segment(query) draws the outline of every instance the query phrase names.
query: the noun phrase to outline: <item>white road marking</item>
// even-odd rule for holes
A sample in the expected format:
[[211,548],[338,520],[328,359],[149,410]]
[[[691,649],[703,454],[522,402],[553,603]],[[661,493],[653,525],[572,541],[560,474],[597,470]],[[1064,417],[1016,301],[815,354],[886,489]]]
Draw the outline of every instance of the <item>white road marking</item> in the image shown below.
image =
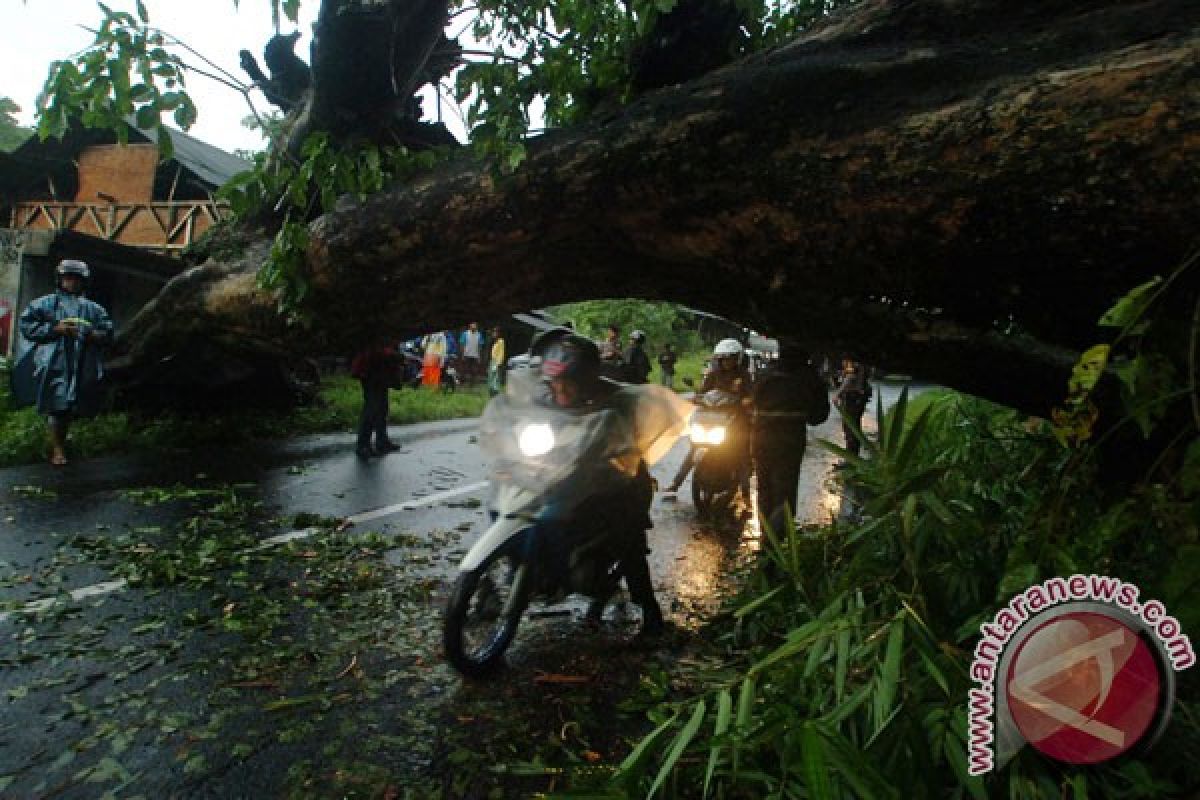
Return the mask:
[[[432,494],[389,506],[364,512],[348,517],[348,521],[357,524],[385,517],[401,511],[418,509],[455,496],[474,492],[486,487],[489,482],[483,481]],[[103,582],[73,590],[67,593],[73,602],[126,589],[127,581],[122,580]],[[252,551],[258,551],[310,537],[326,529],[315,527],[308,527],[269,537],[261,541]],[[0,625],[14,615],[40,613],[46,611],[63,600],[62,595],[32,601],[17,609],[0,613]]]
[[[73,590],[67,593],[73,602],[114,592],[126,588],[127,582],[123,579],[100,583]],[[62,597],[52,597],[30,602],[21,608],[13,611],[0,613],[0,624],[15,614],[40,613],[51,608],[60,601]]]
[[347,519],[354,524],[370,521],[393,514],[399,511],[410,510],[433,504],[448,498],[477,491],[488,486],[488,482],[482,481],[418,498],[405,502],[350,516]]
[[323,528],[313,527],[308,527],[269,537],[261,541],[259,545],[251,548],[252,553],[262,550],[278,545],[307,538],[320,532]]

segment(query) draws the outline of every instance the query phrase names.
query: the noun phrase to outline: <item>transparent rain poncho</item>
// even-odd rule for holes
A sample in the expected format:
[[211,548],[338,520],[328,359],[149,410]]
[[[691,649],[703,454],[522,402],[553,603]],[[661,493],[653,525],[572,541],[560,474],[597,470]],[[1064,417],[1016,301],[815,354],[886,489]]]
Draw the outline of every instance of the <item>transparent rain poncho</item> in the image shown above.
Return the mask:
[[531,490],[560,505],[575,505],[590,497],[622,489],[637,475],[641,460],[651,465],[663,457],[686,428],[694,406],[664,387],[655,385],[619,385],[599,404],[578,409],[560,409],[547,402],[547,389],[536,369],[521,369],[510,373],[505,394],[494,398],[486,407],[480,423],[480,445],[491,460],[492,484],[508,484]]

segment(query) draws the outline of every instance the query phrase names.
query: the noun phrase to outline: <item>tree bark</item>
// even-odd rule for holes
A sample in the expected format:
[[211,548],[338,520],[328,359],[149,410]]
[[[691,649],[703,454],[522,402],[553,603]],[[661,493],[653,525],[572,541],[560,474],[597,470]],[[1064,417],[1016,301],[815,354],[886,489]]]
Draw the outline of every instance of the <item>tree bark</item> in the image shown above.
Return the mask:
[[[1041,413],[1061,399],[1074,352],[1097,338],[1096,319],[1117,297],[1155,274],[1169,273],[1193,249],[1200,178],[1200,4],[1178,0],[1050,0],[1034,4],[978,0],[910,0],[867,3],[778,49],[643,97],[616,116],[531,140],[527,161],[507,177],[464,161],[314,221],[307,264],[317,328],[303,340],[310,347],[349,349],[375,333],[427,330],[557,302],[623,296],[676,300],[815,347],[845,349],[866,360]],[[245,329],[242,274],[209,266],[211,282],[199,304],[206,329]],[[257,340],[288,341],[272,314]],[[148,322],[140,320],[129,341],[145,340]]]

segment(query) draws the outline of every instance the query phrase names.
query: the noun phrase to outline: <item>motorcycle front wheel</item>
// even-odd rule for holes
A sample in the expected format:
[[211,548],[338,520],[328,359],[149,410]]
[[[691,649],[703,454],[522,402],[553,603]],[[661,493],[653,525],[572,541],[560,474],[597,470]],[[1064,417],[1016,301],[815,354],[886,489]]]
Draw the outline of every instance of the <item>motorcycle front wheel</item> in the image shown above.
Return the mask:
[[712,464],[706,465],[703,459],[696,466],[692,482],[692,500],[699,514],[703,516],[725,513],[731,509],[736,491],[736,479],[730,486],[727,477],[724,481]]
[[461,573],[455,583],[446,608],[443,631],[443,641],[446,658],[453,667],[466,676],[477,678],[489,675],[503,663],[503,656],[514,637],[526,604],[525,591],[525,571],[513,556],[503,553],[497,553],[476,570]]

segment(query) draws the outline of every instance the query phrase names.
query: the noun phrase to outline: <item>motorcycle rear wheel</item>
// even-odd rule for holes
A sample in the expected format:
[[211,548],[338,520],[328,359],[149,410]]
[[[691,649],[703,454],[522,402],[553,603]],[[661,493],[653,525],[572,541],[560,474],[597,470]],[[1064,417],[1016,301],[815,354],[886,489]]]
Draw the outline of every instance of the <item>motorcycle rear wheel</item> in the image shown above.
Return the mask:
[[[519,580],[514,580],[519,566],[516,559],[506,553],[497,553],[477,569],[459,574],[446,607],[443,630],[443,642],[446,658],[453,667],[468,677],[481,678],[490,675],[503,664],[503,658],[517,631],[526,603],[524,597],[514,597],[513,593],[524,593]],[[510,613],[504,614],[505,607],[510,607]]]

